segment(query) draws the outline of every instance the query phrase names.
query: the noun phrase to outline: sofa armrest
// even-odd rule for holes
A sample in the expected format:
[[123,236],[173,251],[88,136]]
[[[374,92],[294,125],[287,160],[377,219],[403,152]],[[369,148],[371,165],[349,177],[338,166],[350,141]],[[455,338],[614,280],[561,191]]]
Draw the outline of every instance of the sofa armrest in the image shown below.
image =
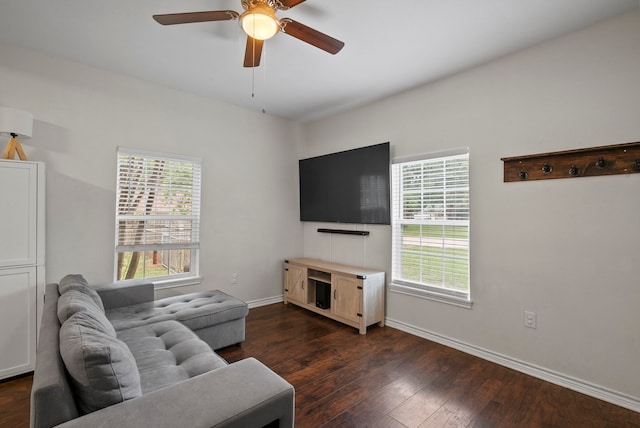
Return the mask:
[[154,287],[153,283],[143,279],[132,279],[109,284],[101,285],[97,285],[94,287],[102,300],[105,310],[125,306],[153,301],[155,297]]
[[192,428],[219,427],[262,427],[278,419],[280,427],[294,427],[294,389],[289,383],[254,358],[248,358],[190,379],[136,398],[88,414],[62,424],[58,428],[140,427],[159,428],[187,427]]

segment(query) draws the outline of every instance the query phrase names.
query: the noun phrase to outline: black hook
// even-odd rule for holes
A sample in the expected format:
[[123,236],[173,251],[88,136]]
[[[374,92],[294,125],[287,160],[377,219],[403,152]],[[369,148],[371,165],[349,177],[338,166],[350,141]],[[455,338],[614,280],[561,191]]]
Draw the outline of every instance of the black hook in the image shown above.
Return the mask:
[[519,175],[520,180],[526,180],[528,177],[528,175],[526,171],[521,171],[520,170]]
[[607,163],[603,157],[601,157],[596,161],[595,165],[598,169],[602,169],[606,167]]
[[579,169],[574,165],[572,165],[569,170],[569,173],[570,175],[575,177],[576,176],[579,174]]
[[542,171],[544,175],[546,175],[552,172],[552,167],[546,163],[544,163],[542,167]]
[[631,168],[635,171],[636,171],[640,172],[640,159],[636,159],[635,162],[634,166]]

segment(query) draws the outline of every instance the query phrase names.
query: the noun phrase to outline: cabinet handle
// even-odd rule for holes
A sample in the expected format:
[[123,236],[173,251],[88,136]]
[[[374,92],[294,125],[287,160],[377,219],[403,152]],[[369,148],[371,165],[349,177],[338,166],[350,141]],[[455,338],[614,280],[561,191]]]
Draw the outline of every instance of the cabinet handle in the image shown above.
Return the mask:
[[303,279],[302,284],[302,288],[304,291],[304,286],[305,282]]
[[335,301],[337,299],[336,295],[337,289],[334,289],[334,293],[333,294],[334,296],[333,297]]

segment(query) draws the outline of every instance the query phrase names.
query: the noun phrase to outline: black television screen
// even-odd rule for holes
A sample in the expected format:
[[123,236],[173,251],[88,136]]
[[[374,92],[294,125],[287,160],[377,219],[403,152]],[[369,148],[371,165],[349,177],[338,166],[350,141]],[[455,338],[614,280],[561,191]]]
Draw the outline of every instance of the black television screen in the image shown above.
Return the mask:
[[390,224],[390,143],[381,144],[310,158],[299,160],[300,202],[300,221],[306,221],[369,224]]

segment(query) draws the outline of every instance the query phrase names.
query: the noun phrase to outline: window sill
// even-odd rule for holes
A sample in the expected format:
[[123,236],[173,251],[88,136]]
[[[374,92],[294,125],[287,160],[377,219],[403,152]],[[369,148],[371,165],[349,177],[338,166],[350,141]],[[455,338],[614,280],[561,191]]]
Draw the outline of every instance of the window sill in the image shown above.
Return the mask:
[[473,301],[468,299],[442,294],[400,284],[391,283],[388,289],[392,292],[434,301],[468,309],[472,309]]
[[149,281],[153,283],[155,289],[165,289],[185,286],[194,285],[200,284],[202,280],[202,276],[196,276],[194,277],[187,277],[175,278],[160,280],[153,280],[149,279]]

